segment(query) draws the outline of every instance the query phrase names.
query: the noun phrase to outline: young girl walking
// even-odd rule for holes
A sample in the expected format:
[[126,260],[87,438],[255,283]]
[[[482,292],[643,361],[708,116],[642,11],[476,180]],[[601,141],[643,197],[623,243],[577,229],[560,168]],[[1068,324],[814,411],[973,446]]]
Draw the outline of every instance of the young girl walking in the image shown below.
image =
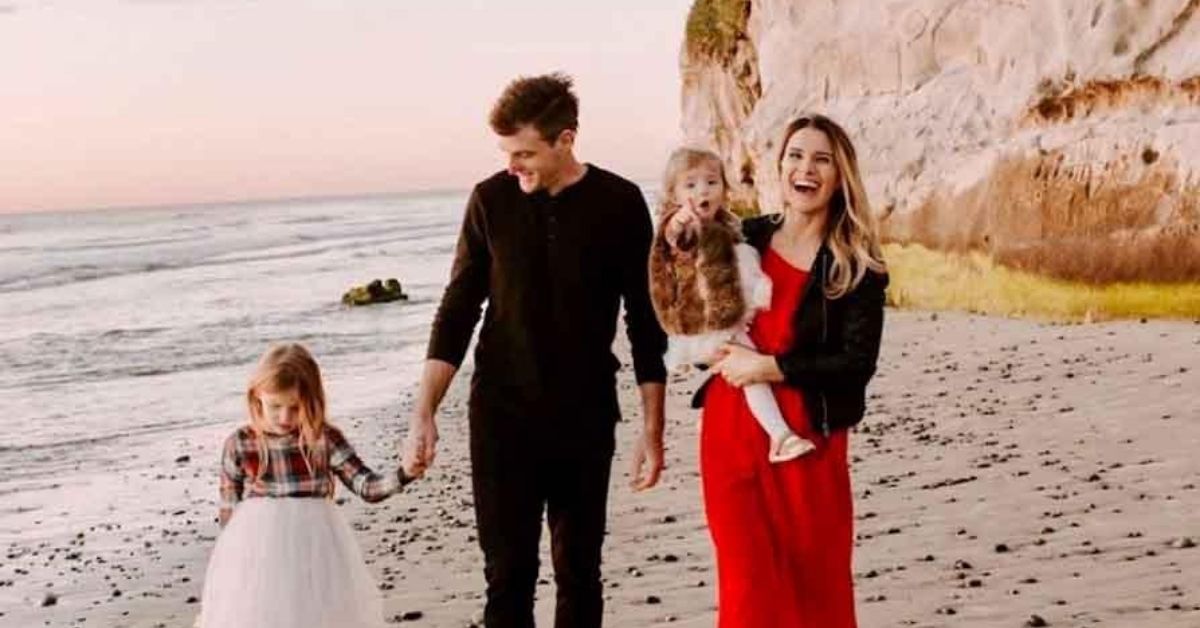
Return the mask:
[[219,519],[222,528],[208,566],[202,597],[202,613],[197,624],[204,628],[381,628],[384,624],[381,599],[349,526],[333,502],[334,476],[368,503],[386,499],[424,471],[414,460],[404,460],[396,471],[379,475],[364,465],[340,431],[327,421],[325,398],[319,367],[309,352],[298,343],[271,347],[260,360],[247,389],[249,420],[226,439],[221,462]]
[[[666,362],[670,368],[711,360],[722,346],[731,341],[753,349],[755,345],[745,330],[756,313],[771,306],[771,282],[761,269],[758,251],[742,241],[740,221],[727,207],[725,177],[720,157],[708,151],[681,147],[670,156],[664,175],[663,200],[650,260],[650,288],[652,303],[669,340]],[[776,463],[790,461],[816,448],[812,442],[798,436],[785,421],[769,384],[762,383],[743,387],[747,403],[752,414],[771,439],[767,460]]]

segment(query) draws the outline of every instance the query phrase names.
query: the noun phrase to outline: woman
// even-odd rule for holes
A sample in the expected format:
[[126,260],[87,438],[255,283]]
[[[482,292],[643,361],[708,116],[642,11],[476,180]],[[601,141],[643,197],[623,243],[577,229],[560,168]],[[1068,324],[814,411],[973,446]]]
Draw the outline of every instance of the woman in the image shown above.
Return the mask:
[[[778,160],[784,211],[744,222],[745,239],[761,253],[764,271],[775,283],[771,306],[754,320],[750,335],[763,354],[739,345],[727,345],[712,364],[715,375],[697,393],[692,405],[702,401],[701,466],[706,512],[716,552],[719,581],[719,628],[840,628],[856,626],[851,564],[853,511],[847,456],[847,429],[862,420],[866,386],[875,370],[883,323],[884,290],[888,280],[852,144],[842,128],[827,118],[815,115],[798,118],[787,127]],[[785,464],[766,463],[767,437],[757,426],[738,388],[757,382],[770,382],[787,421],[796,433],[817,443],[817,451]]]

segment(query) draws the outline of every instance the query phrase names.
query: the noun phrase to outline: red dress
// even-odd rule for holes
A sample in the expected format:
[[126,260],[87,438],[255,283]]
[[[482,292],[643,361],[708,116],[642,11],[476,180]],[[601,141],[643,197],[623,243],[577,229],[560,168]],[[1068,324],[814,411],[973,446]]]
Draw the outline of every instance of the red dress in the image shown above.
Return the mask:
[[[853,537],[852,495],[847,460],[847,432],[836,431],[827,439],[811,428],[801,392],[786,385],[774,385],[774,393],[786,420],[796,433],[815,442],[819,449],[792,461],[772,465],[767,459],[769,438],[750,412],[742,392],[717,376],[707,389],[701,424],[700,461],[706,513],[715,548],[718,577],[718,628],[852,628],[856,626],[851,560]],[[792,320],[810,275],[792,266],[770,248],[763,259],[763,269],[773,282],[772,306],[754,319],[750,334],[761,353],[779,354],[792,346]]]

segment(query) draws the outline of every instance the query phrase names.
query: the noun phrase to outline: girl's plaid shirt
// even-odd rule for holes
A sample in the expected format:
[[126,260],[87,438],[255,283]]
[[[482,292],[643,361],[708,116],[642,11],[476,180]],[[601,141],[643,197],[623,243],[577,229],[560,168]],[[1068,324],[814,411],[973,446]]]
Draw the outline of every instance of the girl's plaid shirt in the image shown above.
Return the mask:
[[301,451],[298,434],[266,435],[267,465],[260,477],[258,472],[261,464],[257,436],[249,426],[243,426],[226,439],[223,450],[220,478],[220,520],[223,525],[228,519],[237,503],[248,497],[332,497],[334,490],[332,475],[336,475],[344,485],[367,502],[378,502],[397,492],[411,480],[399,467],[395,473],[377,474],[365,465],[339,430],[327,424],[324,429],[324,445],[315,452],[311,471]]

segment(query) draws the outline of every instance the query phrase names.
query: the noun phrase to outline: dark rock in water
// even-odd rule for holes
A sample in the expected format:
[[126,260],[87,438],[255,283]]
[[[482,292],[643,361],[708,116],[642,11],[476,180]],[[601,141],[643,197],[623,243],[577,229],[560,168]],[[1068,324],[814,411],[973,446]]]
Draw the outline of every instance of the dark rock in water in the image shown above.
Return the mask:
[[56,595],[52,593],[47,593],[44,597],[41,603],[41,607],[46,607],[55,606],[59,600]]
[[1050,625],[1045,619],[1038,615],[1035,614],[1030,616],[1029,620],[1026,621],[1025,626],[1032,628],[1046,627]]
[[403,292],[400,282],[393,277],[383,281],[376,279],[364,286],[354,286],[342,296],[342,303],[351,306],[367,305],[408,299],[408,295]]

